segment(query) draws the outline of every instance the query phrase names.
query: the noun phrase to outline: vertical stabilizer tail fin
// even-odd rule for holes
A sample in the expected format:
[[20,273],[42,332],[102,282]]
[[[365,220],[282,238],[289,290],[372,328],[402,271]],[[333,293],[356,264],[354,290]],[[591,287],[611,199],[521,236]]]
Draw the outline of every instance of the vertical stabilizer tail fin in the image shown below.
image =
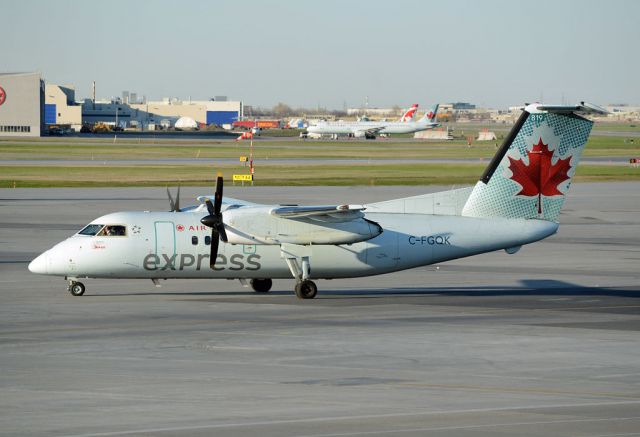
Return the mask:
[[439,106],[439,104],[434,104],[424,115],[419,121],[419,122],[424,123],[426,122],[431,123],[435,123],[437,118],[437,113]]
[[402,122],[408,122],[413,121],[414,118],[419,106],[418,104],[413,104],[410,108],[406,110],[402,116],[399,121]]
[[523,112],[474,188],[462,211],[462,215],[479,217],[535,218],[557,222],[563,204],[581,155],[591,130],[593,123],[577,114],[601,114],[607,112],[602,108],[582,102],[579,106],[555,106],[535,104],[526,106]]

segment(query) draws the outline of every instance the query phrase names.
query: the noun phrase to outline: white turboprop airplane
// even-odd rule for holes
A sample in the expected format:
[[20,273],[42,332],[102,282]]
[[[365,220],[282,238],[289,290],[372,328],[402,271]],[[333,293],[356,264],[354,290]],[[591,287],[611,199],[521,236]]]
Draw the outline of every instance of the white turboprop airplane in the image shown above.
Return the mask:
[[317,206],[263,205],[223,198],[223,179],[218,177],[215,196],[200,196],[201,205],[179,209],[179,191],[175,201],[169,192],[171,212],[118,212],[99,217],[74,235],[41,254],[28,265],[31,272],[66,277],[72,295],[82,295],[86,289],[79,278],[147,278],[158,284],[159,279],[180,278],[215,278],[238,279],[246,286],[249,281],[255,292],[268,292],[275,278],[295,278],[295,293],[301,299],[316,297],[317,288],[313,280],[358,277],[388,273],[503,249],[512,255],[522,246],[545,238],[557,232],[560,211],[593,123],[577,114],[582,113],[607,113],[599,107],[582,103],[574,106],[527,105],[476,186],[363,205],[327,205]]
[[399,121],[395,122],[379,121],[354,121],[348,122],[342,121],[332,122],[322,121],[307,128],[308,134],[316,135],[351,135],[357,138],[375,139],[378,134],[399,134],[414,133],[420,131],[431,129],[440,125],[435,121],[439,104],[435,104],[419,121]]

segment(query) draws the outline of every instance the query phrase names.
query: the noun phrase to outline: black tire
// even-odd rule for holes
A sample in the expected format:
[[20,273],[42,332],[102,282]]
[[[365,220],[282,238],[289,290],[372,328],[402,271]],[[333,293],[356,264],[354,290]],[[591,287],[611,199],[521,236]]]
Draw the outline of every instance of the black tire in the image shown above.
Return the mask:
[[69,287],[69,292],[74,296],[81,296],[83,295],[85,291],[85,287],[82,283],[78,282],[73,282]]
[[268,278],[264,278],[266,279],[254,279],[250,280],[251,286],[255,292],[260,293],[265,293],[269,292],[272,287],[272,280]]
[[301,299],[312,299],[316,297],[317,293],[317,286],[312,280],[306,280],[296,284],[295,289],[296,296]]

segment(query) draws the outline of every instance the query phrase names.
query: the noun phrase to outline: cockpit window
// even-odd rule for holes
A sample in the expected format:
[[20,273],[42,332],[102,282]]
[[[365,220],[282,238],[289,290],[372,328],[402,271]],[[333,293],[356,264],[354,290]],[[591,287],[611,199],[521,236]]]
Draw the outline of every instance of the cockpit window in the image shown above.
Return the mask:
[[96,235],[101,236],[125,236],[126,234],[126,227],[123,225],[108,225],[108,224],[104,226],[104,228]]
[[97,234],[103,227],[105,225],[99,224],[89,224],[79,232],[77,233],[81,235],[86,235],[93,236]]

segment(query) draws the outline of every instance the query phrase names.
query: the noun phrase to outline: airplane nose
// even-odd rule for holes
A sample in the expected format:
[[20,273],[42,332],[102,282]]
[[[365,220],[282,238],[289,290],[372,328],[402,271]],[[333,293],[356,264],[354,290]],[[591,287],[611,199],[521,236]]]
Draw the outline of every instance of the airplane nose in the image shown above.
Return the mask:
[[44,252],[33,260],[31,262],[28,266],[29,271],[33,273],[42,274],[47,274],[47,267],[48,261],[47,256],[48,258],[47,252]]

